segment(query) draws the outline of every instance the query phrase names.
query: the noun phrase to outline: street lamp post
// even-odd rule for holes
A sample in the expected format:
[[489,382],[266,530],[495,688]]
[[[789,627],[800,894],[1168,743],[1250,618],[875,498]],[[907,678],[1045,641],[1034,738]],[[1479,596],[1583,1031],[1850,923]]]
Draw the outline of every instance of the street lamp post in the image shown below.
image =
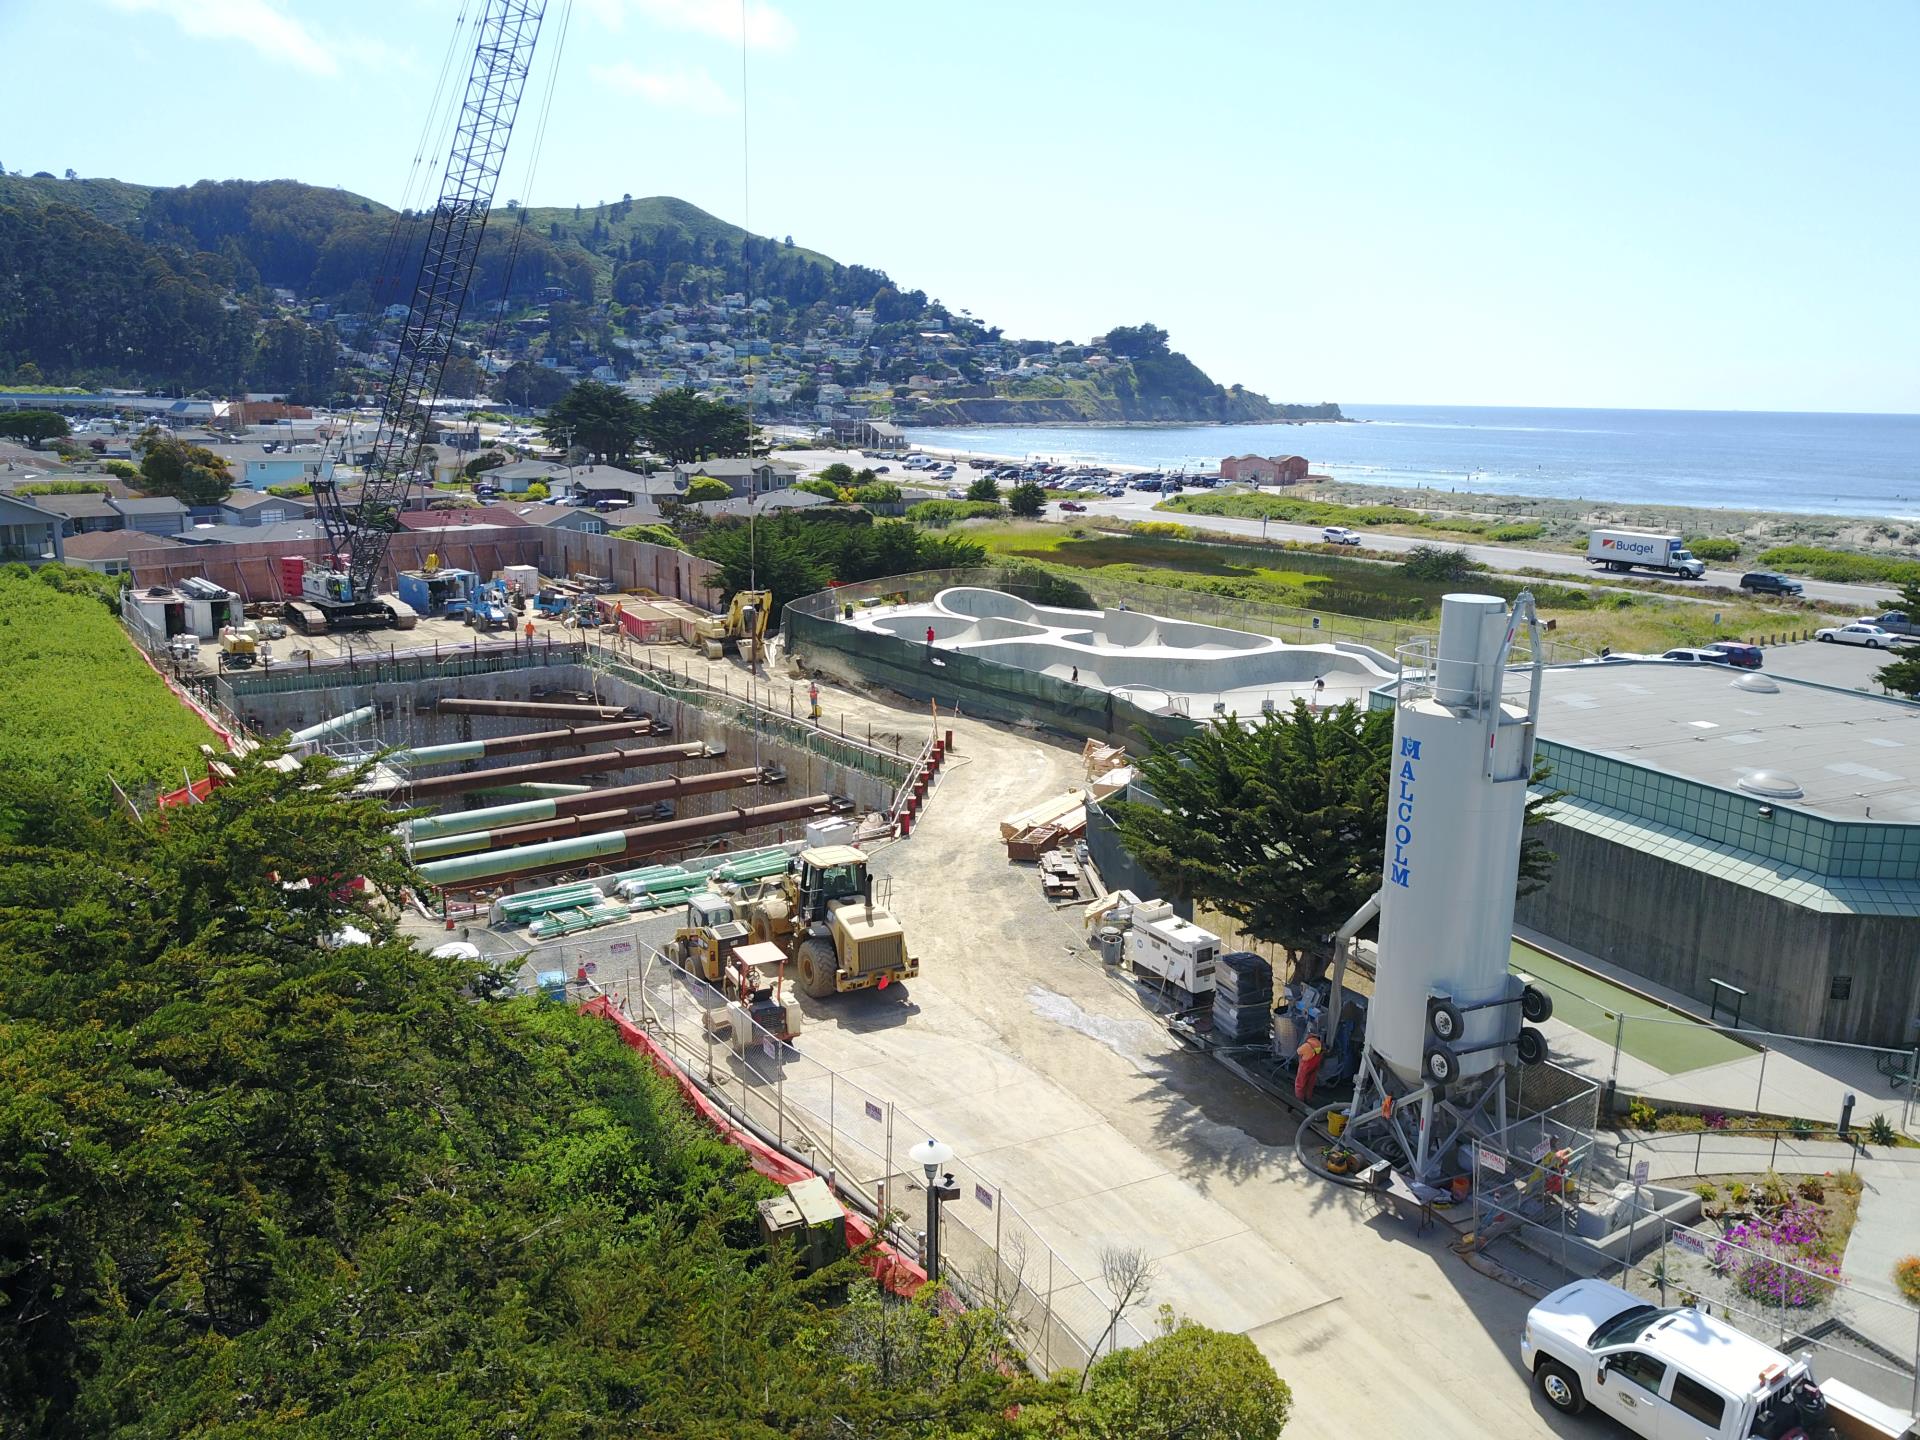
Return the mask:
[[928,1280],[938,1280],[940,1264],[940,1205],[958,1197],[959,1190],[950,1171],[942,1173],[942,1168],[954,1159],[954,1150],[931,1136],[909,1150],[909,1159],[921,1165],[926,1179],[927,1207],[925,1260]]

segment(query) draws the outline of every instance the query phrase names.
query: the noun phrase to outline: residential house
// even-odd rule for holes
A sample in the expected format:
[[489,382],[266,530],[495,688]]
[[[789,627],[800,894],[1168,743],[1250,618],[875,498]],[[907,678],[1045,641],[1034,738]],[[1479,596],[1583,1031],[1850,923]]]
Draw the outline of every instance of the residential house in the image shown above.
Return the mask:
[[198,524],[173,538],[182,543],[194,545],[211,545],[253,543],[288,545],[303,541],[325,540],[323,524],[317,519],[301,519],[254,525],[227,523]]
[[606,516],[589,507],[556,505],[543,501],[510,507],[525,524],[583,534],[604,534],[609,529],[608,520],[613,519],[615,528],[626,524],[653,523],[660,519],[659,512],[649,507],[623,507],[616,517]]
[[402,511],[394,517],[396,522],[403,530],[428,533],[454,531],[524,529],[528,523],[516,513],[515,507],[503,505],[482,505],[457,508]]
[[64,542],[64,562],[107,575],[123,574],[131,570],[130,557],[136,553],[177,547],[183,542],[177,537],[155,535],[136,530],[93,531],[71,537]]
[[236,490],[220,504],[216,522],[254,527],[311,517],[315,508],[310,502],[294,497],[283,497],[247,490]]
[[124,528],[162,536],[176,535],[189,527],[189,509],[183,502],[170,496],[110,498],[108,502],[123,518]]
[[[694,503],[691,507],[710,517],[758,515],[764,516],[777,511],[809,509],[816,506],[835,503],[820,495],[805,491],[777,490],[750,496],[738,496],[729,499]],[[618,523],[644,523],[623,516]]]
[[724,481],[736,497],[790,488],[804,473],[801,467],[790,462],[736,458],[709,460],[676,465],[671,473],[679,479],[678,489],[683,491],[694,478],[703,476]]
[[308,484],[331,479],[334,471],[334,456],[322,448],[289,449],[276,443],[211,445],[209,449],[227,464],[235,488],[263,490],[270,486]]
[[64,560],[64,518],[7,495],[0,495],[0,563],[23,562],[32,564]]
[[477,477],[477,481],[511,495],[523,494],[531,484],[538,482],[547,485],[550,493],[556,493],[563,489],[567,481],[568,467],[562,464],[540,460],[522,460],[484,471]]
[[1225,458],[1220,465],[1220,473],[1223,480],[1256,485],[1285,485],[1298,483],[1306,477],[1309,467],[1307,460],[1297,455],[1266,457],[1249,454]]
[[573,467],[569,484],[571,493],[592,502],[623,503],[657,509],[661,501],[678,500],[685,490],[685,480],[676,469],[643,474],[607,465]]
[[124,516],[111,505],[109,496],[98,492],[77,492],[19,497],[31,502],[36,508],[59,517],[64,523],[64,535],[77,535],[100,531],[111,531],[123,528],[125,524]]

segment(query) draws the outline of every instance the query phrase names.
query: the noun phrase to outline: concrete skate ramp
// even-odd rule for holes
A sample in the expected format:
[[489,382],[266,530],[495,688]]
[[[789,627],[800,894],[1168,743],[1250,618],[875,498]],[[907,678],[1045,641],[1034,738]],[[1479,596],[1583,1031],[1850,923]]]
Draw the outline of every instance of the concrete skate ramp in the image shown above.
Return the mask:
[[[1248,651],[1266,648],[1270,643],[1267,638],[1240,631],[1193,622],[1174,620],[1144,612],[1124,610],[1088,611],[1036,606],[1016,596],[976,587],[958,587],[940,593],[935,605],[947,613],[990,617],[1021,623],[1032,632],[1042,629],[1058,630],[1060,639],[1081,645],[1123,647],[1159,647],[1219,651]],[[992,633],[983,625],[979,639],[1010,638]]]
[[1353,644],[1290,645],[1276,638],[1129,610],[1088,611],[1038,606],[1013,595],[977,587],[958,587],[941,592],[933,601],[857,612],[847,623],[923,644],[931,627],[937,648],[1015,668],[1037,672],[1089,689],[1119,692],[1144,708],[1162,713],[1255,713],[1268,704],[1285,705],[1298,695],[1320,704],[1363,699],[1367,691],[1394,676],[1396,664],[1380,651]]
[[1291,646],[1253,651],[1193,651],[1164,646],[1117,647],[1104,644],[1083,647],[1063,640],[1008,640],[965,645],[966,652],[994,662],[1069,677],[1077,667],[1080,683],[1106,688],[1135,687],[1182,693],[1216,693],[1253,688],[1291,688],[1310,685],[1315,678],[1385,679],[1389,677],[1356,656],[1342,654],[1324,646]]
[[932,627],[937,641],[982,641],[1044,636],[1048,631],[1039,625],[991,616],[980,619],[930,612],[922,615],[892,615],[876,617],[873,623],[874,628],[924,643],[927,629]]

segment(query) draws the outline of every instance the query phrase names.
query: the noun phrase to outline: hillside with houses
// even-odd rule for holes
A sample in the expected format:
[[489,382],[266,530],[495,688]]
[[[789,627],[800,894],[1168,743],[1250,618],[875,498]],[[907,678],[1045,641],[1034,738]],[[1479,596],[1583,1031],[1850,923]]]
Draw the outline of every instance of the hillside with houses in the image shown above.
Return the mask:
[[[491,222],[445,393],[523,410],[546,406],[582,377],[619,385],[641,400],[680,387],[754,407],[765,418],[812,422],[1019,423],[1340,419],[1336,405],[1277,404],[1239,385],[1217,385],[1151,325],[1124,326],[1086,340],[1021,339],[867,266],[844,264],[785,238],[756,237],[677,198],[628,196],[590,206],[521,209],[511,201]],[[0,174],[0,273],[15,278],[0,294],[0,383],[146,387],[180,395],[273,392],[303,403],[345,404],[375,392],[392,358],[425,221],[349,192],[286,181],[224,181],[169,188],[45,174]]]

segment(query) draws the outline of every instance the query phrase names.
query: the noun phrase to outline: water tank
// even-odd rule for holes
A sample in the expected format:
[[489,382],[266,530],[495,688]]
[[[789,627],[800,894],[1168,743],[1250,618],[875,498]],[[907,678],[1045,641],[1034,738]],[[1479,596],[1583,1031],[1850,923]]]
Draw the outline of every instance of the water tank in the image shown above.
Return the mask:
[[[1405,1082],[1418,1085],[1428,1044],[1428,997],[1442,994],[1461,1006],[1507,996],[1515,885],[1527,785],[1523,777],[1531,767],[1532,731],[1523,706],[1501,702],[1501,652],[1510,618],[1502,598],[1482,595],[1445,595],[1438,648],[1427,677],[1403,672],[1394,731],[1375,991],[1368,1017],[1367,1046]],[[1519,1019],[1514,1006],[1468,1011],[1456,1048],[1514,1034]],[[1459,1055],[1456,1074],[1464,1080],[1500,1065],[1509,1052],[1495,1049]],[[1501,723],[1494,728],[1489,766],[1489,722],[1497,705]]]

